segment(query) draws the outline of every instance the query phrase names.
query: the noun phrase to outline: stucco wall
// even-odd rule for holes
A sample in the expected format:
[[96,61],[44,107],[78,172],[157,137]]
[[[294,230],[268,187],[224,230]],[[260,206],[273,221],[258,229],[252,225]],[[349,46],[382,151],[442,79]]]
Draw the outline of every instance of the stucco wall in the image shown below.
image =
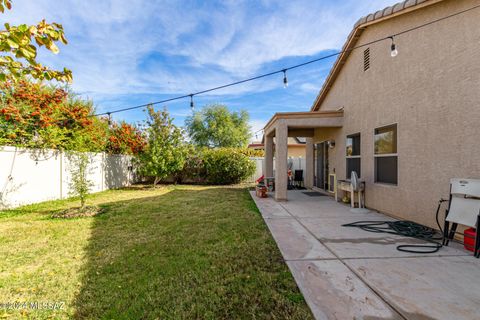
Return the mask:
[[305,158],[305,145],[289,145],[288,148],[288,157],[300,157]]
[[[390,41],[384,41],[370,46],[370,70],[363,71],[363,49],[353,51],[321,106],[320,110],[335,110],[344,107],[344,127],[335,131],[316,130],[314,142],[333,138],[337,145],[330,153],[330,172],[335,169],[338,178],[345,178],[345,135],[361,132],[361,166],[362,176],[366,181],[366,205],[392,215],[434,226],[434,213],[439,197],[448,197],[449,179],[455,177],[480,178],[480,10],[475,10],[395,38],[399,54],[394,59],[390,55]],[[375,24],[367,28],[359,39],[358,44],[365,43],[477,5],[479,1],[469,0],[448,0],[417,11]],[[398,132],[398,186],[374,184],[374,151],[373,136],[375,128],[397,122]]]

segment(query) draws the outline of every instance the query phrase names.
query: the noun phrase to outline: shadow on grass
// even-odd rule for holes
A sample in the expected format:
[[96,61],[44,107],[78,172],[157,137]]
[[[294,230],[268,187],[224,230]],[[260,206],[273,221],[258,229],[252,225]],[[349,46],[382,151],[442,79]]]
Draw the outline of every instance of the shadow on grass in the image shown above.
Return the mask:
[[201,190],[178,188],[163,195],[110,203],[107,212],[94,218],[85,264],[82,271],[82,286],[75,299],[75,318],[107,319],[190,319],[194,318],[225,319],[247,318],[269,319],[309,319],[311,315],[287,267],[246,189],[226,188],[210,188]]

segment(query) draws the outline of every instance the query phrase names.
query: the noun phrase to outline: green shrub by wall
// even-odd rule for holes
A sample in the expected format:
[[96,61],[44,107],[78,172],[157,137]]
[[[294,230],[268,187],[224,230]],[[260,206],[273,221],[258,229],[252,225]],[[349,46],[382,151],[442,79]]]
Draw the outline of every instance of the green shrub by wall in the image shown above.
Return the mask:
[[235,184],[243,181],[252,175],[255,171],[255,164],[243,151],[243,149],[233,148],[217,148],[213,149],[203,148],[192,148],[187,156],[184,168],[174,176],[176,182],[183,183],[215,184],[220,185]]
[[231,148],[221,148],[219,149],[211,149],[204,152],[203,159],[207,182],[214,184],[218,184],[222,185],[229,184],[233,184],[241,182],[250,176],[255,172],[255,164],[244,154],[240,150]]

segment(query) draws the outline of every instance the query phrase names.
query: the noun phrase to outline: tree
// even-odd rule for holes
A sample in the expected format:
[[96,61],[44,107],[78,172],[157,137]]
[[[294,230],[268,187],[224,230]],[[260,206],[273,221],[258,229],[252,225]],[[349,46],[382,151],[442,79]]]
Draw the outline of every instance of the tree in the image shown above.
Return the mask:
[[119,123],[113,122],[110,128],[110,136],[107,143],[106,147],[106,151],[111,154],[136,154],[141,153],[146,144],[144,136],[140,130],[135,126],[127,123],[123,121]]
[[199,146],[215,148],[220,147],[246,147],[250,136],[250,128],[248,124],[249,116],[247,112],[243,110],[239,112],[230,112],[227,106],[219,104],[215,104],[204,107],[201,111],[195,113],[186,119],[186,126],[190,138],[195,145]]
[[[64,82],[72,82],[72,74],[70,70],[64,68],[63,71],[56,71],[42,65],[36,61],[37,53],[37,47],[45,47],[56,55],[59,51],[56,41],[67,44],[62,25],[55,23],[50,24],[43,20],[36,25],[30,25],[22,24],[18,26],[13,26],[7,23],[4,24],[6,30],[0,30],[0,81],[4,81],[8,78],[16,79],[28,75],[36,79],[56,80]],[[4,13],[5,9],[11,9],[11,0],[0,0],[0,12]]]
[[69,152],[67,156],[70,162],[70,172],[71,176],[70,189],[70,195],[79,197],[81,204],[80,210],[83,210],[85,207],[86,199],[88,195],[93,184],[88,178],[90,159],[89,153],[84,152]]
[[172,123],[173,120],[165,109],[156,112],[152,106],[147,107],[148,114],[148,118],[145,122],[147,140],[147,144],[143,151],[138,155],[139,169],[139,173],[147,176],[154,177],[154,188],[160,180],[165,178],[182,169],[185,163],[186,151],[182,131]]
[[0,83],[0,125],[0,145],[9,145],[36,148],[48,148],[66,150],[83,150],[96,152],[105,150],[108,137],[108,120],[92,116],[95,112],[92,101],[81,99],[70,91],[55,85],[21,78],[15,81],[9,80]]

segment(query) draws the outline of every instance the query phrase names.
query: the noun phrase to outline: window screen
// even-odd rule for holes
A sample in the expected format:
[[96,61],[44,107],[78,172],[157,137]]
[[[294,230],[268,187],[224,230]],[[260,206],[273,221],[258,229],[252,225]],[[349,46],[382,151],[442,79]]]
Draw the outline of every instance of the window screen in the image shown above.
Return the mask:
[[360,154],[361,138],[359,133],[357,134],[348,135],[346,139],[346,179],[350,179],[352,171],[356,171],[357,175],[360,177],[361,171],[360,173],[361,163]]
[[360,134],[354,134],[356,135],[351,135],[347,136],[346,147],[346,155],[349,156],[359,156],[360,154]]
[[375,157],[375,180],[376,182],[392,184],[398,184],[398,174],[397,176],[398,168],[398,156],[389,156],[387,157]]
[[354,171],[357,173],[357,174],[359,178],[361,174],[360,169],[361,164],[361,160],[358,156],[357,158],[347,158],[347,167],[346,178],[349,179],[351,178],[351,172]]
[[375,161],[374,165],[375,181],[379,183],[398,184],[398,165],[397,142],[397,124],[375,129],[374,141],[375,145]]

